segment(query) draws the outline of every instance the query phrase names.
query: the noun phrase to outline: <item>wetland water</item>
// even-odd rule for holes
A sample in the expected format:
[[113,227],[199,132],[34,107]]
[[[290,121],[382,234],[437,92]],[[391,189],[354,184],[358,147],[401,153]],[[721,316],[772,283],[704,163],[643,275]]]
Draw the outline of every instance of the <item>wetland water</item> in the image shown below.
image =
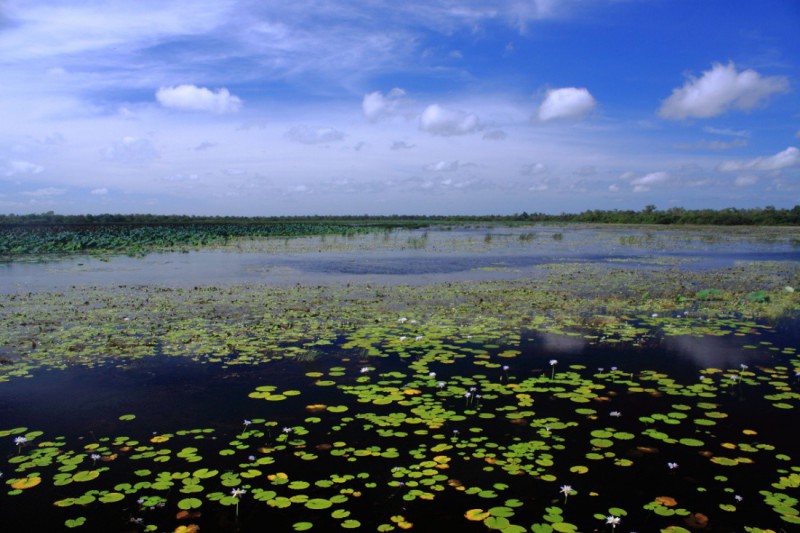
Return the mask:
[[401,232],[357,237],[244,243],[225,250],[5,264],[1,269],[0,461],[0,522],[11,531],[258,531],[417,530],[534,532],[607,531],[793,531],[800,522],[800,462],[794,433],[800,396],[797,302],[799,256],[792,231],[736,232],[537,227]]

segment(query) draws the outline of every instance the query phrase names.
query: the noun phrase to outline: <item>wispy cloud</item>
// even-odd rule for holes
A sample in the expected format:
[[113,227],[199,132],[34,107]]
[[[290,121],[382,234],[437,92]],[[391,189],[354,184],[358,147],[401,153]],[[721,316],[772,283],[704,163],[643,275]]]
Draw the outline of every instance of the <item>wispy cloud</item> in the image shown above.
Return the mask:
[[633,191],[637,193],[650,191],[652,187],[666,185],[672,178],[668,172],[662,171],[657,172],[653,172],[637,178],[632,179],[630,183],[633,187]]
[[285,137],[289,140],[303,144],[321,144],[339,141],[345,138],[345,133],[334,128],[325,127],[323,128],[315,128],[307,126],[295,126],[286,132]]
[[757,170],[766,171],[786,169],[800,166],[800,150],[795,147],[789,147],[784,150],[772,156],[765,156],[747,160],[731,160],[722,162],[716,169],[725,172],[748,170]]
[[150,139],[126,136],[103,150],[102,155],[108,160],[125,164],[143,164],[151,161],[159,157],[159,153]]
[[24,160],[5,160],[0,159],[0,176],[9,177],[21,174],[38,174],[44,171],[44,167]]

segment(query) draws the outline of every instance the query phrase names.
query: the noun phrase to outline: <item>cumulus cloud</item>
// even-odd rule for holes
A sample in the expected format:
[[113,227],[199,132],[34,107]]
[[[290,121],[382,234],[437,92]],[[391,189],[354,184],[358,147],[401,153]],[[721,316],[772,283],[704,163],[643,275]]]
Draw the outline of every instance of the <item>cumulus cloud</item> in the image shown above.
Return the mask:
[[596,107],[596,101],[587,89],[583,88],[567,87],[566,88],[552,89],[547,91],[545,98],[537,112],[538,119],[541,121],[547,121],[557,119],[577,119],[584,116]]
[[142,164],[153,160],[159,157],[159,154],[152,142],[147,139],[127,136],[119,141],[114,142],[111,146],[103,150],[103,155],[106,159],[120,163],[133,164]]
[[704,72],[700,78],[690,77],[682,87],[673,89],[671,96],[662,103],[659,114],[662,118],[677,120],[689,118],[706,118],[720,115],[731,109],[748,110],[762,104],[771,95],[787,91],[789,86],[787,78],[778,76],[763,77],[755,71],[750,69],[739,72],[731,61],[726,65],[714,63],[711,69]]
[[421,130],[435,135],[446,136],[460,135],[472,133],[481,128],[480,120],[476,115],[458,110],[448,109],[442,107],[437,104],[432,104],[425,109],[420,118],[419,127]]
[[345,133],[332,128],[314,128],[306,126],[295,126],[285,133],[285,137],[289,140],[303,144],[319,144],[339,141],[345,138]]
[[662,171],[649,173],[641,177],[631,180],[631,184],[634,192],[647,192],[654,186],[662,185],[670,181],[671,177],[669,173]]
[[241,108],[242,103],[241,99],[233,95],[225,88],[214,91],[206,88],[188,84],[184,84],[173,87],[161,87],[156,93],[156,99],[162,106],[181,110],[210,112],[219,114],[235,112]]
[[110,192],[107,188],[103,187],[104,188],[96,188],[90,191],[90,194],[95,195],[101,196],[106,195]]
[[743,161],[739,160],[731,160],[722,162],[717,168],[717,170],[725,172],[748,170],[762,170],[764,171],[777,170],[798,166],[800,166],[800,150],[795,147],[788,147],[788,148],[772,156],[765,156]]
[[20,174],[38,174],[44,171],[44,167],[24,160],[8,160],[8,161],[0,159],[0,176],[9,177]]
[[379,91],[369,93],[364,96],[362,102],[362,112],[365,118],[371,122],[375,122],[381,119],[390,117],[397,113],[401,99],[405,94],[405,90],[398,88],[394,88],[385,96]]

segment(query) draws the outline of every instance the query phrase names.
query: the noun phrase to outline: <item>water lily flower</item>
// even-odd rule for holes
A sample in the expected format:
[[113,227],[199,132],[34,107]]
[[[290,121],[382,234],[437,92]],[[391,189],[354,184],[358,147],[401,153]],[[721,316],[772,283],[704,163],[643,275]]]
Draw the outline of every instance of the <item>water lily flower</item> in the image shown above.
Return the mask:
[[446,384],[445,383],[444,381],[439,381],[437,384],[438,387],[440,388],[444,388]]
[[398,320],[399,323],[405,323],[408,319],[405,317],[400,317]]
[[555,359],[551,359],[549,362],[549,363],[551,366],[556,365],[558,361]]
[[741,362],[740,367],[742,370],[746,370],[748,369],[748,365],[747,365],[743,363],[742,364]]
[[678,468],[678,463],[674,462],[668,462],[667,464],[670,469],[673,470]]
[[247,419],[246,418],[243,422],[243,425],[246,427],[252,424],[252,421]]
[[610,515],[606,517],[606,524],[611,524],[613,529],[621,522],[621,518],[616,516]]
[[290,427],[284,427],[283,426],[282,431],[287,434],[292,432],[292,428]]
[[407,338],[407,336],[400,336],[399,339],[400,342],[402,342],[406,340]]
[[507,365],[503,365],[502,368],[503,371],[508,371],[510,367]]
[[428,374],[430,378],[435,378],[436,376],[436,372],[429,372],[429,374]]
[[370,368],[365,366],[360,369],[360,371],[362,374],[366,373],[370,371]]
[[15,437],[14,442],[16,445],[21,446],[27,443],[28,439],[26,437],[22,436],[17,436],[19,437]]
[[410,322],[410,324],[415,324],[417,323],[416,319],[412,319]]
[[238,487],[231,489],[231,496],[236,499],[236,515],[238,518],[238,512],[239,498],[246,493],[246,490]]
[[415,339],[415,341],[420,341],[425,337],[421,336],[416,336]]
[[564,496],[565,505],[566,503],[569,495],[570,495],[576,492],[575,491],[571,485],[566,484],[560,487],[560,491]]
[[743,497],[737,494],[734,497],[737,502],[741,502],[743,499]]
[[611,411],[610,414],[610,416],[615,417],[619,417],[621,416],[621,412],[619,411]]
[[100,454],[93,453],[90,457],[93,461],[94,462],[96,463],[97,460],[101,459],[101,455]]

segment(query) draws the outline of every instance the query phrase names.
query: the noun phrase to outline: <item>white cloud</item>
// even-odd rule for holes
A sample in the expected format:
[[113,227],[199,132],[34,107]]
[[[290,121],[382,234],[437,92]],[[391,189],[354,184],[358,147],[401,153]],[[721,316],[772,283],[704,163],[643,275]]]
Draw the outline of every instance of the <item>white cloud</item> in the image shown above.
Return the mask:
[[741,176],[736,178],[735,183],[736,187],[743,187],[753,185],[758,182],[758,177],[751,175]]
[[44,167],[24,160],[14,160],[6,161],[0,160],[0,176],[9,177],[20,174],[38,174],[44,171]]
[[619,185],[615,184],[611,184],[608,188],[609,192],[616,193],[620,191],[620,189]]
[[703,131],[713,134],[729,136],[740,137],[749,137],[751,132],[744,130],[734,130],[727,128],[716,128],[708,126],[703,128]]
[[419,128],[423,131],[436,135],[445,136],[462,135],[472,133],[481,128],[480,120],[476,115],[458,110],[447,109],[436,104],[427,107],[421,115],[419,123]]
[[720,151],[734,148],[747,146],[748,143],[746,139],[740,138],[735,138],[729,142],[725,142],[716,140],[712,141],[705,140],[701,140],[693,144],[679,144],[675,146],[679,148],[691,150],[695,149]]
[[670,174],[664,171],[655,172],[649,173],[641,177],[631,180],[631,184],[634,192],[645,192],[650,191],[651,187],[665,184],[670,181],[671,177]]
[[690,77],[681,88],[673,89],[671,96],[662,103],[659,114],[662,118],[677,120],[689,118],[706,118],[720,115],[731,109],[748,110],[762,104],[771,95],[787,91],[789,86],[788,80],[783,76],[763,77],[755,71],[750,69],[739,72],[731,61],[726,66],[715,62],[710,70],[705,71],[700,78]]
[[111,146],[102,151],[104,157],[109,160],[129,164],[142,164],[153,160],[159,157],[159,154],[152,142],[147,139],[130,136],[126,136],[119,141],[114,142]]
[[90,194],[95,195],[101,196],[106,195],[110,192],[107,188],[103,187],[104,188],[96,188],[90,191]]
[[379,91],[366,94],[362,101],[362,111],[365,118],[371,122],[377,121],[383,118],[387,118],[395,114],[398,110],[401,98],[405,95],[405,90],[398,88],[394,88],[385,96]]
[[724,172],[748,170],[765,170],[763,171],[778,170],[798,166],[800,166],[800,150],[795,147],[788,147],[788,148],[772,156],[766,156],[744,161],[731,160],[722,162],[716,169]]
[[457,160],[453,161],[440,161],[426,165],[425,170],[436,172],[450,172],[458,170],[465,167],[474,166],[474,164],[466,163],[462,164]]
[[190,111],[202,111],[220,114],[236,112],[241,108],[242,103],[241,99],[233,95],[225,88],[213,91],[206,88],[188,84],[184,84],[173,87],[161,87],[156,93],[156,99],[164,107]]
[[313,128],[306,126],[295,126],[285,133],[285,137],[290,140],[303,144],[320,144],[338,141],[344,139],[346,135],[342,132],[333,128]]
[[199,180],[199,175],[192,173],[190,174],[177,174],[165,176],[161,177],[161,181],[174,183],[187,182],[191,182]]
[[31,191],[27,191],[20,193],[27,196],[36,197],[47,197],[58,196],[62,195],[66,193],[66,189],[62,188],[48,187]]
[[584,116],[596,107],[596,101],[587,89],[583,88],[567,87],[566,88],[552,89],[547,91],[545,98],[538,110],[537,114],[539,121],[547,121],[555,119],[576,119]]
[[548,170],[547,166],[542,163],[531,163],[523,166],[520,172],[523,175],[527,175],[531,176],[543,174],[547,172]]
[[536,175],[529,183],[528,190],[541,192],[551,190],[559,185],[560,181],[559,179],[553,177],[539,174],[541,175]]

